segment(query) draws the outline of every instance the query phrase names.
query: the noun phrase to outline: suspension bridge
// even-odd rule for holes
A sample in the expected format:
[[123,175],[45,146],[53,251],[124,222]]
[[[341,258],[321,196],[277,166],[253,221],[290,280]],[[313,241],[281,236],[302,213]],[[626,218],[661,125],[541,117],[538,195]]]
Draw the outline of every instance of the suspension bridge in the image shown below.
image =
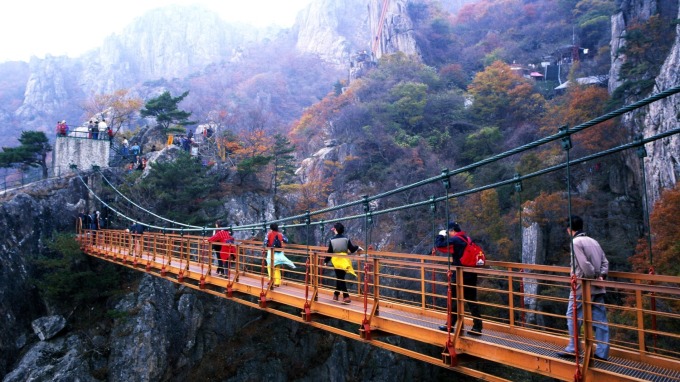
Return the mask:
[[[334,277],[323,263],[327,248],[311,245],[286,245],[284,251],[297,268],[284,270],[281,286],[275,286],[268,275],[267,262],[274,263],[272,248],[263,247],[261,241],[241,240],[233,244],[236,256],[228,262],[224,275],[217,275],[211,245],[206,238],[206,228],[173,222],[143,208],[124,196],[135,208],[172,224],[173,228],[145,223],[149,230],[141,235],[114,229],[88,230],[78,219],[76,237],[87,254],[296,321],[484,380],[504,380],[489,363],[507,366],[562,380],[618,381],[623,380],[680,381],[680,331],[678,327],[680,295],[680,277],[660,275],[610,271],[607,280],[574,279],[568,267],[489,261],[484,268],[452,267],[447,257],[370,250],[352,258],[358,270],[356,279],[349,280],[352,303],[345,305],[333,300]],[[440,175],[373,196],[366,195],[358,200],[269,222],[260,222],[228,228],[234,231],[260,231],[275,222],[303,229],[351,219],[364,219],[367,244],[371,243],[368,234],[373,217],[407,209],[429,207],[433,212],[437,205],[462,196],[501,186],[514,186],[521,191],[521,181],[556,171],[567,171],[566,203],[571,211],[570,169],[585,162],[626,150],[636,149],[644,173],[644,145],[680,133],[680,127],[648,137],[637,137],[631,142],[576,159],[570,158],[571,136],[582,130],[680,92],[680,87],[675,87],[572,128],[563,127],[555,134],[453,171],[444,170]],[[473,189],[451,193],[450,177],[557,140],[566,153],[566,162]],[[627,318],[609,324],[612,335],[610,355],[607,359],[594,358],[594,350],[598,345],[592,327],[591,285],[606,287],[609,298],[604,305],[610,316]],[[573,333],[580,349],[571,360],[557,356],[569,341],[565,313],[570,294],[580,282],[582,286],[584,331]],[[432,183],[443,183],[444,195],[381,210],[371,210],[371,202]],[[476,287],[484,325],[481,335],[470,335],[472,320],[465,308],[463,285],[452,280],[462,280],[466,273],[476,273],[479,281]],[[314,217],[354,206],[363,206],[364,213],[323,221]],[[102,199],[90,188],[95,198],[113,213],[132,222],[139,222]],[[457,324],[440,331],[439,326],[447,322],[448,312],[458,312]],[[562,307],[553,311],[539,308],[546,305]],[[111,186],[100,171],[94,170]],[[446,207],[446,222],[450,218]]]

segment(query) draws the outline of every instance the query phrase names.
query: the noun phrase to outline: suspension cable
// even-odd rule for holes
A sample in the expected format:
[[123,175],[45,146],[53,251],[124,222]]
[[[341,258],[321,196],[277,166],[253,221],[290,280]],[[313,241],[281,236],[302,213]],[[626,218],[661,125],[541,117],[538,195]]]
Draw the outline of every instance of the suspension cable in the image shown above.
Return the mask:
[[99,169],[99,173],[104,181],[118,194],[131,204],[144,212],[149,214],[157,218],[167,222],[185,227],[196,228],[202,228],[198,226],[190,225],[168,219],[156,214],[155,213],[144,208],[134,202],[127,197],[122,193],[105,177],[103,173]]
[[[462,173],[467,172],[481,166],[492,163],[513,155],[557,140],[563,138],[565,134],[572,134],[580,131],[644,106],[656,101],[680,92],[680,86],[676,86],[624,107],[618,109],[564,131],[529,143],[506,151],[493,156],[459,168],[453,171],[423,180],[368,197],[368,201],[376,200],[431,183],[441,180],[445,177]],[[364,198],[311,212],[311,215],[316,215],[334,211],[358,205],[364,202]],[[301,219],[305,216],[302,214],[279,219],[272,222],[282,222]],[[240,226],[244,228],[250,228],[258,223]]]

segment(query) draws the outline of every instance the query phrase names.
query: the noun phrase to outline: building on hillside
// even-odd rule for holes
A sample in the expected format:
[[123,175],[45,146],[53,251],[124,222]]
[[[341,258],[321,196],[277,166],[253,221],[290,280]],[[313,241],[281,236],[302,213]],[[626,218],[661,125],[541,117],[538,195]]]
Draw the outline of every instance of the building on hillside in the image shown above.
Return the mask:
[[[609,75],[599,75],[595,76],[582,77],[574,80],[579,85],[587,85],[600,86],[607,87],[608,83]],[[571,81],[567,81],[559,85],[553,90],[561,91],[565,90],[571,85]]]

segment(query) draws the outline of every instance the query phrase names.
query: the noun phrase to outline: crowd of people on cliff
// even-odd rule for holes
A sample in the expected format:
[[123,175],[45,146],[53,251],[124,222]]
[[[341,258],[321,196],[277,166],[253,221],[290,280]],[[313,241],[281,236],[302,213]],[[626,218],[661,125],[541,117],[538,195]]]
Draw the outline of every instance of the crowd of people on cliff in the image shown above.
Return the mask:
[[[82,131],[77,128],[72,130],[70,136],[78,138],[84,138],[98,140],[104,140],[108,139],[112,145],[114,133],[111,127],[107,123],[103,117],[102,119],[90,119],[87,125],[87,131]],[[56,135],[59,137],[64,137],[69,136],[69,127],[65,120],[57,121],[56,130]]]

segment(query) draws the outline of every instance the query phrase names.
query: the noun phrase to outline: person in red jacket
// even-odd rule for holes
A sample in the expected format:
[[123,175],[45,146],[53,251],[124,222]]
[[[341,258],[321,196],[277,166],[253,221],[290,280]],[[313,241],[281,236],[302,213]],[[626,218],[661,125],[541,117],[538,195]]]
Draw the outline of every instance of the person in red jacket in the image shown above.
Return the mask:
[[[235,256],[235,247],[233,244],[235,240],[227,230],[220,229],[225,225],[219,220],[214,223],[217,229],[214,235],[207,239],[208,242],[217,243],[224,243],[222,244],[213,244],[213,252],[218,264],[217,274],[225,275],[225,268],[228,264],[228,261],[231,256],[232,260]],[[219,248],[219,256],[217,251]]]

